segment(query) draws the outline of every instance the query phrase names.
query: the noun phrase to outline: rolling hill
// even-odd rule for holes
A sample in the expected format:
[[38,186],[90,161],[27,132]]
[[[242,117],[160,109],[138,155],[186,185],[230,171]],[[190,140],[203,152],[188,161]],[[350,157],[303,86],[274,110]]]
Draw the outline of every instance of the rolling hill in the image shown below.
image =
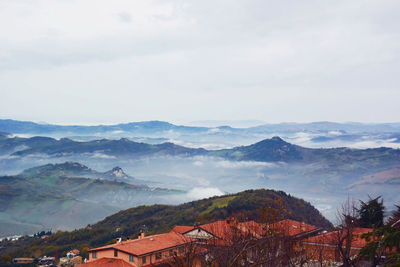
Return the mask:
[[36,154],[41,154],[56,157],[87,153],[99,153],[114,156],[133,156],[131,155],[141,156],[158,154],[171,155],[194,155],[203,154],[207,151],[203,149],[198,149],[188,148],[170,143],[165,143],[152,145],[150,144],[135,142],[125,138],[114,140],[104,139],[85,142],[78,142],[67,138],[55,139],[47,137],[41,137],[23,138],[16,137],[12,138],[0,138],[0,153],[19,157]]
[[118,167],[108,172],[102,173],[93,170],[81,164],[72,162],[67,162],[62,164],[50,164],[29,169],[16,176],[6,176],[0,177],[0,236],[21,233],[30,233],[34,231],[45,229],[73,229],[98,220],[121,209],[137,205],[164,201],[174,194],[184,194],[180,191],[156,188],[151,188],[145,185],[128,184],[120,181],[130,178]]
[[176,225],[193,225],[197,222],[202,223],[210,222],[219,219],[226,219],[234,217],[250,220],[263,221],[260,217],[260,207],[272,207],[279,208],[276,203],[276,199],[281,199],[283,205],[287,210],[287,218],[305,222],[328,229],[332,227],[331,223],[327,220],[308,202],[279,191],[260,189],[262,190],[250,190],[235,194],[199,200],[175,206],[167,205],[161,205],[141,206],[124,210],[112,215],[97,223],[71,232],[58,232],[43,240],[39,238],[25,237],[7,247],[1,253],[13,256],[31,256],[37,249],[43,254],[51,255],[58,251],[59,255],[64,251],[73,248],[83,248],[100,246],[108,243],[119,237],[128,237],[135,238],[142,231],[153,234],[168,231]]

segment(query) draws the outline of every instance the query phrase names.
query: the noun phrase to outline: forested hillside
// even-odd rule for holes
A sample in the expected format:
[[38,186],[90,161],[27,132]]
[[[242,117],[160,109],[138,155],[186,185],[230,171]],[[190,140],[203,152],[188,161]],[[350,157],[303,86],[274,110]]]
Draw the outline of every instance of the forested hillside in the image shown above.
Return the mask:
[[[309,203],[303,200],[289,195],[281,191],[259,189],[261,190],[250,190],[235,194],[199,200],[175,206],[169,205],[161,205],[141,206],[121,211],[93,225],[89,225],[84,228],[70,232],[58,232],[45,239],[26,237],[14,243],[4,243],[0,246],[6,247],[0,252],[14,257],[31,256],[40,254],[52,255],[57,251],[61,253],[69,249],[76,248],[84,251],[88,248],[104,245],[119,237],[127,237],[136,238],[139,233],[143,231],[152,234],[168,231],[176,225],[192,225],[197,222],[204,223],[220,219],[227,219],[235,216],[240,219],[262,221],[260,217],[260,207],[268,208],[273,207],[279,209],[283,206],[287,211],[287,218],[301,221],[324,228],[332,227],[331,223],[326,219]],[[280,198],[282,205],[276,205]]]

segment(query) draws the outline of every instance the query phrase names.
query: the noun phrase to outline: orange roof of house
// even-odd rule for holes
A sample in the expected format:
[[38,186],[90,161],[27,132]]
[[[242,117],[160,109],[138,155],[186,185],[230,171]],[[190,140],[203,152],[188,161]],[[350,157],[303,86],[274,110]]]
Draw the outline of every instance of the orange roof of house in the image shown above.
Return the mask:
[[274,223],[270,225],[270,227],[275,230],[282,234],[289,236],[296,236],[300,234],[312,231],[318,229],[317,227],[307,224],[303,222],[299,222],[294,220],[288,219]]
[[[337,245],[337,243],[340,236],[341,239],[344,234],[345,236],[345,232],[333,231],[334,232],[329,232],[324,234],[308,238],[305,242],[305,243],[320,244]],[[360,248],[365,247],[366,243],[365,239],[361,238],[361,235],[372,231],[372,229],[368,228],[354,228],[353,231],[353,239],[351,245],[351,247],[355,247]]]
[[175,226],[171,231],[181,234],[183,234],[190,231],[194,229],[194,227],[190,226],[181,226],[177,225],[179,226]]
[[99,259],[75,266],[84,267],[131,267],[135,266],[121,259],[115,258],[101,258]]
[[244,222],[238,223],[238,228],[243,231],[241,232],[248,233],[249,233],[257,237],[261,237],[265,231],[263,225],[258,223],[254,221],[246,221],[248,222]]
[[234,225],[228,220],[221,220],[215,222],[198,226],[198,228],[200,228],[208,232],[217,237],[221,238],[226,237],[227,234],[232,232],[232,227],[234,227]]
[[212,223],[207,224],[198,226],[199,229],[202,229],[213,235],[218,238],[214,240],[216,245],[228,245],[232,243],[236,238],[240,237],[245,237],[249,235],[256,237],[261,237],[263,233],[263,229],[262,225],[257,223],[253,221],[243,222],[240,223],[235,221],[226,220],[217,221]]
[[142,255],[166,249],[175,247],[190,242],[191,239],[175,232],[167,233],[149,236],[139,239],[130,240],[106,246],[95,248],[88,251],[93,251],[110,249],[114,249],[122,251],[130,254],[137,255]]

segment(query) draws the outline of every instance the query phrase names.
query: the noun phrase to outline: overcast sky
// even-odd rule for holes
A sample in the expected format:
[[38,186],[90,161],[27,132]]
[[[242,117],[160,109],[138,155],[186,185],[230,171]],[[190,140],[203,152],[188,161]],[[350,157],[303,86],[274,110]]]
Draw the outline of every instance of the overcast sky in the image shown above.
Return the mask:
[[0,0],[0,118],[9,118],[67,124],[88,124],[151,120],[163,120],[179,123],[201,120],[259,120],[267,122],[347,121],[376,122],[400,121],[400,1],[396,0],[268,1],[247,0],[239,1],[178,0],[174,1],[126,0]]

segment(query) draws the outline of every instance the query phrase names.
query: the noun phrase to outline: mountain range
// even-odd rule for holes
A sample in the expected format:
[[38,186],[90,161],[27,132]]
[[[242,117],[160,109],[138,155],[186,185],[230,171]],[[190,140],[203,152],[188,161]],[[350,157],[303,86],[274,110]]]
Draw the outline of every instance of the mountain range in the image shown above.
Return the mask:
[[160,121],[149,121],[125,123],[110,125],[100,125],[90,126],[74,125],[70,126],[38,123],[3,119],[0,123],[0,136],[10,135],[25,136],[34,136],[38,135],[59,138],[65,137],[77,141],[88,141],[102,139],[112,139],[127,138],[133,141],[154,144],[169,142],[189,147],[201,147],[209,149],[219,149],[251,144],[273,136],[280,136],[294,144],[317,148],[324,147],[328,148],[344,146],[362,148],[388,146],[396,148],[400,148],[400,123],[358,123],[354,122],[342,123],[328,122],[294,123],[263,124],[258,126],[243,128],[236,128],[224,125],[212,127],[176,125],[168,122]]
[[301,131],[316,132],[339,131],[350,133],[361,132],[367,133],[386,132],[400,132],[400,123],[365,123],[349,122],[345,123],[325,122],[297,123],[288,123],[266,124],[245,128],[235,128],[228,126],[207,127],[203,126],[191,126],[177,125],[162,121],[149,121],[125,123],[110,125],[97,125],[93,126],[71,125],[61,125],[37,123],[26,121],[22,121],[7,119],[0,119],[0,131],[15,134],[19,133],[26,134],[46,134],[59,132],[63,133],[86,134],[94,134],[104,132],[109,132],[122,131],[153,135],[158,132],[176,131],[181,133],[208,132],[213,129],[236,131],[243,131],[263,133],[264,132],[297,132]]
[[81,154],[88,155],[96,153],[116,157],[135,157],[161,155],[180,156],[190,157],[202,155],[203,156],[212,156],[224,158],[229,160],[271,162],[309,163],[322,162],[328,162],[331,164],[342,164],[352,162],[362,162],[369,160],[372,165],[377,165],[381,164],[390,165],[400,164],[400,150],[389,148],[353,149],[345,148],[319,149],[307,148],[291,144],[276,136],[270,139],[266,139],[251,145],[219,150],[208,150],[201,148],[190,148],[174,144],[169,142],[160,144],[150,144],[134,142],[126,138],[122,138],[118,140],[103,139],[85,142],[80,142],[65,138],[57,139],[46,137],[38,137],[26,138],[14,137],[10,138],[4,137],[0,138],[0,154],[21,157],[40,154],[53,157],[62,157]]

